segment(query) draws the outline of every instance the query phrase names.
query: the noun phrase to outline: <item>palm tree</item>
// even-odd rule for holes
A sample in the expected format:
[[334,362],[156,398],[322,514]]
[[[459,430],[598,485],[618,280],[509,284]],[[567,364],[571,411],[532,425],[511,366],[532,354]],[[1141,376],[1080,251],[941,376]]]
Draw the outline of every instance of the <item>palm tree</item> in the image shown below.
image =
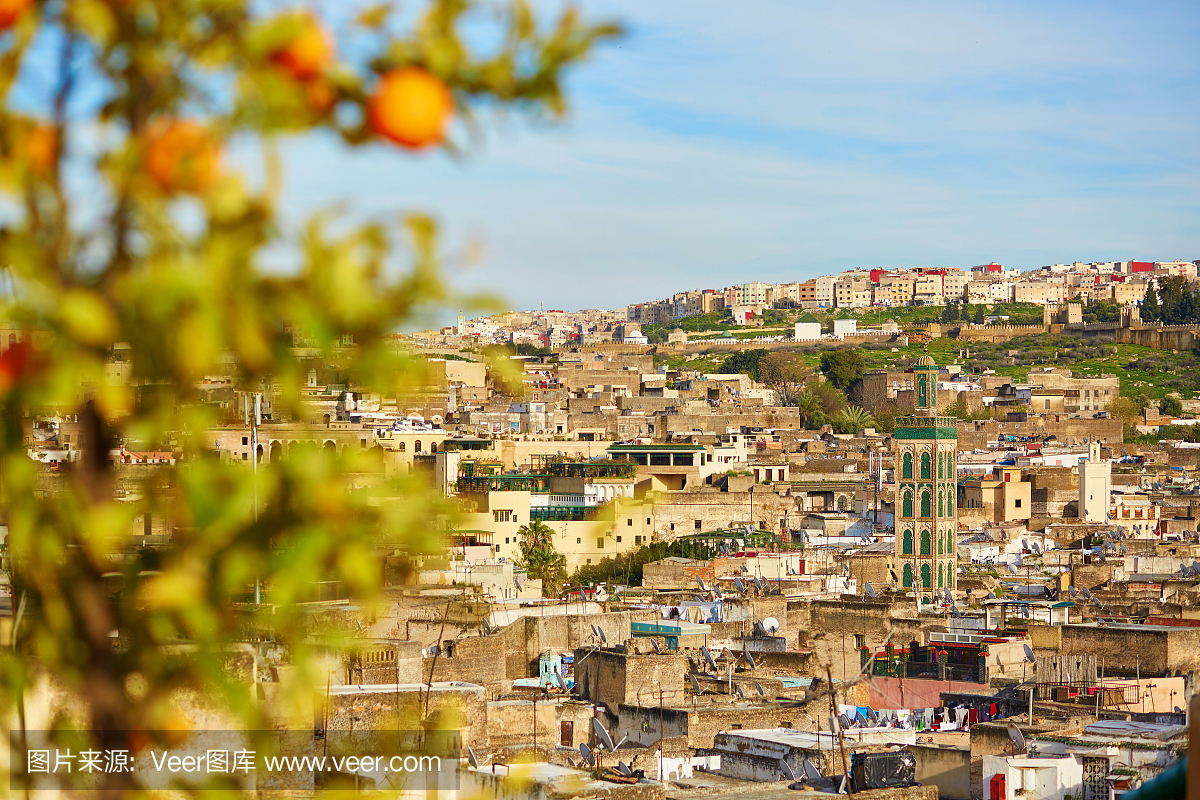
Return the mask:
[[859,406],[849,406],[842,411],[835,420],[844,433],[853,433],[863,428],[876,427],[876,422],[872,415]]
[[567,578],[565,556],[555,550],[553,542],[554,531],[541,520],[534,520],[518,529],[521,556],[517,561],[517,566],[526,570],[529,579],[541,579],[543,589],[543,596],[552,596],[557,594],[558,588]]
[[819,400],[811,391],[805,390],[796,399],[796,404],[800,421],[805,424],[823,410]]

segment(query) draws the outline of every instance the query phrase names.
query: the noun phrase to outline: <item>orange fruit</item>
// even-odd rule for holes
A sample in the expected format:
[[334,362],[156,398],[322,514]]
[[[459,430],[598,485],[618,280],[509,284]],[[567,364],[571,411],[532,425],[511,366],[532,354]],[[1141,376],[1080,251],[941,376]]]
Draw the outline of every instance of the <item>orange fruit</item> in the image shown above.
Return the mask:
[[194,122],[182,120],[165,120],[152,125],[147,135],[144,165],[147,173],[164,192],[202,192],[211,186],[216,174],[219,160],[219,146],[204,127]]
[[332,62],[333,52],[333,42],[327,31],[316,19],[309,17],[303,28],[284,48],[272,54],[271,60],[291,74],[296,80],[306,81],[320,74]]
[[26,342],[18,342],[8,346],[0,355],[0,395],[6,395],[27,376],[30,370],[31,354],[31,349]]
[[384,74],[369,102],[368,111],[371,126],[375,132],[405,147],[416,149],[440,143],[444,139],[446,123],[454,111],[454,99],[449,87],[440,79],[420,67],[404,67]]
[[8,28],[14,23],[21,14],[33,5],[33,0],[0,0],[0,29]]
[[36,173],[47,174],[51,172],[56,159],[57,139],[57,132],[54,126],[47,124],[38,124],[29,130],[25,143],[25,157],[29,168]]

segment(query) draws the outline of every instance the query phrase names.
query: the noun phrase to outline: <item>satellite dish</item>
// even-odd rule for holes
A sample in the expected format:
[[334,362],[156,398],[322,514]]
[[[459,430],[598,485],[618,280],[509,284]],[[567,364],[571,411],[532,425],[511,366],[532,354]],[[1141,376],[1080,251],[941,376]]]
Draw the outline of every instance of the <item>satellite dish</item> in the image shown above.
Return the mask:
[[838,789],[838,794],[848,794],[848,781],[847,776],[843,775],[843,776]]
[[479,768],[479,763],[476,755],[472,748],[468,745],[467,749],[469,762],[472,768],[477,769]]
[[1027,660],[1030,663],[1036,663],[1034,652],[1028,643],[1023,644],[1026,661]]
[[804,759],[802,766],[805,778],[810,783],[816,783],[822,780],[822,776],[815,766],[808,759]]
[[1024,737],[1020,730],[1014,725],[1010,724],[1008,728],[1008,734],[1015,747],[1019,751],[1023,751],[1027,745]]
[[662,654],[662,649],[657,639],[651,639],[656,654]]
[[779,630],[781,626],[778,620],[773,617],[767,617],[761,623],[764,629],[769,633],[773,633]]
[[741,685],[740,684],[735,686],[736,696],[741,699],[747,699]]
[[577,768],[577,764],[569,755],[566,759],[568,763],[569,766],[573,768]]
[[745,587],[737,576],[735,575],[733,579],[736,588],[739,594],[745,593]]
[[701,577],[697,576],[695,579],[699,586],[702,591],[707,591],[707,588]]
[[840,727],[842,730],[846,730],[852,727],[848,719],[845,714],[839,714],[837,719]]
[[706,647],[702,646],[700,650],[703,657],[713,671],[717,671],[717,666],[710,653]]
[[598,718],[592,717],[592,725],[599,742],[610,752],[614,751],[615,747],[612,739],[609,733]]
[[757,669],[757,665],[752,655],[747,650],[743,650],[743,655],[749,664],[752,669]]
[[700,694],[703,693],[703,690],[694,674],[689,673],[689,677],[693,686],[693,688],[696,694]]
[[780,759],[783,773],[789,780],[794,781],[798,779],[795,772],[785,759]]
[[596,625],[592,624],[593,625],[590,625],[592,631],[593,637],[598,638],[599,638],[599,634]]
[[582,759],[585,764],[589,766],[595,766],[595,759],[593,753],[586,743],[581,743],[579,747]]
[[559,672],[555,671],[555,675],[556,681],[558,685],[562,692],[567,693],[569,692],[569,688],[563,676]]
[[494,631],[494,630],[486,618],[481,620],[482,625],[485,635],[491,635]]
[[597,630],[602,643],[607,643],[607,640],[605,632],[603,628],[597,625]]
[[1072,598],[1078,597],[1078,593],[1076,589],[1072,584],[1068,588],[1069,593]]
[[877,594],[871,583],[867,582],[865,585],[865,591],[868,596],[873,599],[877,598]]
[[632,771],[626,763],[620,760],[618,763],[617,769],[620,774],[626,777],[632,777],[633,774]]
[[763,687],[760,683],[756,681],[755,686],[757,691],[760,696],[765,696],[765,691]]
[[867,716],[871,723],[877,724],[879,720],[878,714],[876,712],[872,707],[868,706],[867,709]]

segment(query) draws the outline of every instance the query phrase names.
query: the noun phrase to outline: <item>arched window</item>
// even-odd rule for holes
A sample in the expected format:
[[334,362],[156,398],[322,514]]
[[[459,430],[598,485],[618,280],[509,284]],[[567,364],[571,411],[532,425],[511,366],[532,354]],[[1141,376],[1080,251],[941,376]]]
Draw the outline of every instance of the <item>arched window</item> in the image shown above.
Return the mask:
[[912,454],[906,452],[903,457],[903,479],[912,479],[913,475],[913,465]]
[[921,567],[921,579],[923,588],[927,589],[931,588],[931,568],[929,564],[923,564]]
[[938,580],[937,585],[939,589],[944,588],[944,578],[943,565],[939,564],[938,571]]
[[939,517],[943,516],[944,512],[944,492],[939,489],[938,492],[938,515]]
[[937,540],[937,551],[939,555],[944,555],[944,542],[942,538],[936,534],[934,535]]
[[921,555],[930,555],[930,533],[927,531],[921,531],[920,538],[920,551]]
[[931,479],[931,466],[930,455],[924,452],[921,456],[921,479],[926,480]]
[[905,530],[903,534],[902,547],[902,555],[913,555],[913,532],[910,530]]
[[903,586],[907,588],[913,586],[913,572],[911,564],[905,564],[903,568]]
[[414,444],[414,453],[422,453],[422,443],[420,440],[416,440]]
[[938,478],[942,480],[945,476],[944,463],[944,459],[942,454],[938,454]]
[[930,491],[926,489],[922,491],[921,500],[921,517],[926,518],[932,516],[932,500]]
[[946,496],[946,516],[954,516],[954,490],[948,490]]
[[402,441],[401,441],[399,442],[398,443],[398,452],[405,452],[406,448],[406,443]]
[[927,406],[927,394],[926,379],[922,376],[918,381],[918,407],[923,407]]
[[911,491],[905,491],[903,499],[903,503],[902,516],[906,518],[911,518],[913,515],[913,496]]
[[436,442],[431,442],[430,447],[430,449],[431,453],[436,454],[437,452],[437,447],[438,447]]
[[947,554],[954,554],[956,545],[955,540],[955,535],[952,530],[951,532],[947,533],[946,538]]

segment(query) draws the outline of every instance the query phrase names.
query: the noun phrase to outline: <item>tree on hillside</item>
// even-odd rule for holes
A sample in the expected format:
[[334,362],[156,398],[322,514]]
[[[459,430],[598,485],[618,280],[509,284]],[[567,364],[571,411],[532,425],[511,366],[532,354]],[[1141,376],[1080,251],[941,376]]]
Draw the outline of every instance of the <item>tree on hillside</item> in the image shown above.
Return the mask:
[[1158,295],[1152,283],[1147,285],[1146,291],[1141,306],[1140,313],[1140,317],[1143,321],[1150,322],[1155,322],[1161,320],[1161,314]]
[[1172,395],[1168,395],[1161,400],[1159,404],[1159,410],[1162,415],[1173,417],[1178,417],[1182,415],[1183,411],[1182,403],[1178,397]]
[[555,596],[567,577],[565,556],[556,550],[553,540],[554,532],[542,520],[535,520],[518,528],[519,544],[521,555],[517,561],[517,566],[525,570],[531,579],[541,579],[544,596]]
[[863,355],[857,349],[849,348],[843,348],[823,353],[820,362],[821,371],[832,386],[845,393],[853,383],[862,379],[865,371],[865,361]]
[[746,374],[753,380],[759,380],[760,361],[770,352],[765,349],[754,349],[735,352],[722,361],[717,371],[722,374]]
[[974,324],[981,325],[986,322],[986,311],[984,305],[976,305],[972,321]]

